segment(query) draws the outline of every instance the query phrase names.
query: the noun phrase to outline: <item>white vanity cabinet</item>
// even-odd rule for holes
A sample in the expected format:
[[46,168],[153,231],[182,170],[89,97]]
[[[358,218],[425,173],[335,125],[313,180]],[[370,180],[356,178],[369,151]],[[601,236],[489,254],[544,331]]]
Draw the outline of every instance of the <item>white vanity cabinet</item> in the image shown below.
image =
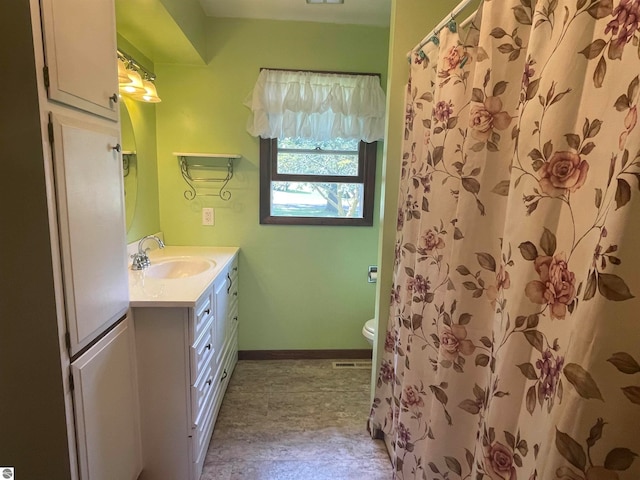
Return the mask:
[[49,0],[41,2],[41,11],[45,52],[45,85],[50,99],[113,120],[118,120],[118,94],[115,15],[114,0],[93,0],[89,1],[67,0]]
[[[199,480],[217,415],[232,372],[237,360],[237,252],[222,267],[192,306],[176,306],[176,301],[168,301],[166,306],[156,300],[149,305],[133,307],[138,367],[143,459],[143,470],[139,480]],[[164,283],[164,289],[170,288],[170,284]]]

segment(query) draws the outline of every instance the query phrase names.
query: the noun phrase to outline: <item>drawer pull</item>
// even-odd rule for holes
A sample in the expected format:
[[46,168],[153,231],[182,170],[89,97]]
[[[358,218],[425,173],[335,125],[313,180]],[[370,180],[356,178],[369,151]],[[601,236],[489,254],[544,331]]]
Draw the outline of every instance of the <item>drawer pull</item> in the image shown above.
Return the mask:
[[206,385],[210,386],[212,383],[212,378],[211,378],[207,380]]
[[233,269],[234,272],[237,272],[238,271],[238,267],[236,265]]
[[237,297],[238,296],[238,292],[237,291],[232,294]]
[[222,381],[228,376],[227,370],[226,372],[226,368],[223,372],[223,374],[221,378],[221,382]]
[[209,315],[211,311],[210,308],[208,308],[203,312],[205,315]]
[[211,350],[212,346],[210,342],[209,344],[206,345],[205,350]]
[[118,101],[118,95],[115,93],[109,97],[109,100],[113,103],[117,103]]
[[227,279],[229,283],[228,287],[227,288],[227,295],[228,293],[229,295],[232,284],[232,282],[229,273],[227,273]]
[[234,321],[238,321],[238,316],[234,316],[233,319]]

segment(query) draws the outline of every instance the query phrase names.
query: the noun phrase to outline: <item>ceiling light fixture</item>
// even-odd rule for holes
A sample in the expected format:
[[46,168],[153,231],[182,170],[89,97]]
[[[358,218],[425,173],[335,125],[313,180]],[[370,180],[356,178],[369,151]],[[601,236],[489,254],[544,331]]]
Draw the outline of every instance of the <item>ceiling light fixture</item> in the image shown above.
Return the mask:
[[132,95],[133,99],[145,102],[152,103],[158,103],[162,100],[158,97],[156,88],[154,84],[149,80],[144,80],[143,84],[145,92],[141,94],[136,94]]
[[308,4],[343,4],[345,0],[306,0]]
[[129,78],[127,68],[125,62],[120,58],[119,57],[117,62],[118,66],[118,78],[119,86],[122,86],[131,83],[131,79]]
[[152,103],[157,103],[161,101],[158,95],[154,82],[155,78],[155,74],[144,67],[129,55],[117,49],[118,65],[118,71],[119,89],[120,93],[129,96],[135,100]]
[[127,73],[129,79],[129,83],[119,84],[119,89],[122,93],[130,95],[134,94],[143,93],[146,91],[143,85],[143,81],[141,75],[137,71],[133,70],[129,70]]

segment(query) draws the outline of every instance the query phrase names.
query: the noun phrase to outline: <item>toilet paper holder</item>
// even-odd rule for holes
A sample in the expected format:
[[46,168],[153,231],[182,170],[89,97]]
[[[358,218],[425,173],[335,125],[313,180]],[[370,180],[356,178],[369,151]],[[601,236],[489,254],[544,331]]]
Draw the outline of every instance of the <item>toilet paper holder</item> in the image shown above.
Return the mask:
[[378,268],[377,266],[369,266],[368,268],[367,281],[369,283],[375,283],[377,282]]

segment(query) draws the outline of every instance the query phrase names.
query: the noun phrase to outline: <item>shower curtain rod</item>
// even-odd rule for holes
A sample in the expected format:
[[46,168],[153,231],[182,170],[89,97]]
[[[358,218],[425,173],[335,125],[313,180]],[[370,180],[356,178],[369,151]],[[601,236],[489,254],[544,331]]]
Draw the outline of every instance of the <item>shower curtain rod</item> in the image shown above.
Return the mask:
[[[436,35],[450,22],[454,20],[456,16],[460,14],[467,6],[476,0],[462,0],[451,12],[451,13],[440,22],[436,26],[428,35],[426,35],[416,48],[421,48],[427,43]],[[461,25],[465,24],[468,21],[473,18],[473,14],[463,21]],[[410,55],[411,53],[407,54]]]

